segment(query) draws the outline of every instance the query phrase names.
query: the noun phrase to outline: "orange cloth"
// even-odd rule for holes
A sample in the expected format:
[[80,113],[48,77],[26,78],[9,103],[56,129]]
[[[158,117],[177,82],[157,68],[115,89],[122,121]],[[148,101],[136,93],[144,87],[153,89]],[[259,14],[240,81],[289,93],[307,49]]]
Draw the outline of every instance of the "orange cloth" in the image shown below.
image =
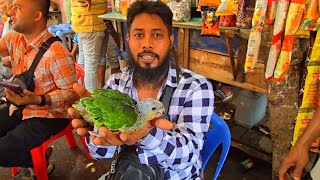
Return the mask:
[[[45,95],[47,94],[51,97],[52,105],[43,106],[29,105],[23,110],[23,119],[27,119],[33,117],[60,118],[67,118],[67,107],[76,100],[75,92],[72,87],[75,82],[77,82],[74,61],[68,49],[60,42],[54,42],[41,59],[34,73],[35,89],[35,94],[40,95]],[[37,54],[42,43],[52,36],[47,30],[45,30],[41,33],[27,45],[23,35],[16,32],[10,32],[0,40],[0,49],[7,49],[9,54],[12,58],[11,62],[12,66],[12,71],[14,76],[28,70]]]

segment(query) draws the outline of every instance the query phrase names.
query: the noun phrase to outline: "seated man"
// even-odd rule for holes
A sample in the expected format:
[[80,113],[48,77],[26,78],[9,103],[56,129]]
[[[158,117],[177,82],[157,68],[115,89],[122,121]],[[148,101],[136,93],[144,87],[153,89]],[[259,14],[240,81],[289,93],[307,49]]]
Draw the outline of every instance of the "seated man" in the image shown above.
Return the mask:
[[[2,37],[6,36],[4,35],[11,31],[10,24],[10,19],[9,10],[11,9],[12,5],[12,0],[0,0],[0,13],[2,16],[2,21],[4,24],[3,30],[1,34],[1,38]],[[3,57],[1,58],[0,67],[0,80],[2,81],[6,81],[11,82],[12,80],[12,73],[10,61],[10,56],[6,56],[8,57]],[[0,87],[0,97],[3,97],[4,95],[4,89],[1,85]]]
[[[141,164],[146,165],[156,165],[160,166],[164,173],[164,179],[200,179],[201,167],[202,165],[200,153],[203,147],[205,134],[208,130],[211,116],[214,109],[214,98],[212,86],[208,80],[202,76],[183,68],[179,71],[174,64],[174,60],[172,56],[169,52],[173,45],[174,37],[172,33],[172,13],[168,6],[160,2],[149,2],[139,1],[132,4],[128,11],[127,17],[128,37],[127,35],[128,51],[128,59],[130,63],[130,67],[111,75],[104,88],[118,90],[130,96],[138,102],[148,98],[162,99],[165,87],[174,89],[169,105],[168,112],[169,119],[159,118],[148,123],[141,129],[128,133],[115,134],[104,127],[99,128],[98,132],[102,137],[91,135],[86,138],[87,144],[92,157],[97,158],[112,158],[117,150],[122,145],[136,145],[136,150]],[[79,115],[75,109],[69,109],[69,113],[73,119],[72,123],[79,135],[87,135],[88,125]],[[74,89],[80,95],[91,95],[78,85],[74,85]]]
[[[67,117],[67,107],[78,97],[73,91],[72,86],[76,81],[76,77],[74,61],[71,55],[61,42],[55,41],[48,49],[42,57],[34,72],[34,92],[24,89],[22,94],[17,94],[9,89],[5,89],[6,98],[12,103],[9,107],[0,109],[0,166],[7,167],[21,167],[30,168],[32,176],[34,175],[32,169],[33,165],[30,150],[38,146],[51,137],[62,130],[68,125],[70,121]],[[36,55],[39,51],[40,46],[52,36],[48,31],[46,27],[49,8],[50,4],[50,0],[14,0],[10,13],[12,21],[12,29],[16,32],[10,32],[0,40],[0,55],[12,57],[11,62],[13,75],[15,76],[24,72],[29,69]],[[18,108],[15,105],[24,105]]]

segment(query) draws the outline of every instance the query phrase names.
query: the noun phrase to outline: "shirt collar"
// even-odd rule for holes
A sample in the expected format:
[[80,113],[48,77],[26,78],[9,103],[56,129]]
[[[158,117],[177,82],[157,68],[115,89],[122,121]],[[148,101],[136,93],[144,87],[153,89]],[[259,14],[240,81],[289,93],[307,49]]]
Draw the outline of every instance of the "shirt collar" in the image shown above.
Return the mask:
[[26,48],[28,49],[29,46],[33,48],[39,49],[41,47],[42,43],[46,41],[48,38],[52,36],[48,31],[47,28],[44,30],[29,43]]

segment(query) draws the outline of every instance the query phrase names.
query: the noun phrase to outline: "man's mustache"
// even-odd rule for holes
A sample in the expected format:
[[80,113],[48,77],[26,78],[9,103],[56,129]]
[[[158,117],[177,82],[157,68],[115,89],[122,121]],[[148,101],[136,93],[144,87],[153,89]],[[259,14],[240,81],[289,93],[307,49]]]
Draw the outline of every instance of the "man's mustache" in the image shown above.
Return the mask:
[[150,54],[159,59],[159,55],[153,52],[148,50],[144,50],[143,52],[138,53],[137,57],[138,55],[138,58],[144,54],[147,54],[145,53]]

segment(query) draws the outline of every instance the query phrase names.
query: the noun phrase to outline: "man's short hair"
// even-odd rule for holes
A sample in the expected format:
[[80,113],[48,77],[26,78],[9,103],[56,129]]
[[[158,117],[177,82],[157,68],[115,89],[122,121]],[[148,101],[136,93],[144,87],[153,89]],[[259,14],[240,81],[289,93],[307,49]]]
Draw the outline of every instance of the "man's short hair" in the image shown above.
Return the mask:
[[46,20],[49,16],[50,0],[33,0],[34,2],[42,13]]
[[127,17],[127,28],[129,33],[131,26],[131,25],[133,21],[136,16],[143,13],[150,14],[154,14],[158,15],[162,19],[166,26],[168,30],[169,35],[173,34],[172,33],[172,22],[173,14],[169,7],[165,4],[161,2],[157,1],[158,2],[148,1],[138,1],[134,3],[133,3],[128,10]]

